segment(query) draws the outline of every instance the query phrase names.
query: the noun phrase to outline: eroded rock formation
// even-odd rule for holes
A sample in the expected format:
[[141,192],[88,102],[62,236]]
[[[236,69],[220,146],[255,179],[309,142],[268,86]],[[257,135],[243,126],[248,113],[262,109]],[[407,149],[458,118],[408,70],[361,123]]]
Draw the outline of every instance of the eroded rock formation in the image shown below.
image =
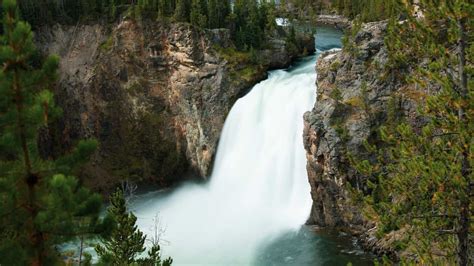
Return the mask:
[[313,110],[305,114],[304,144],[307,152],[307,168],[313,201],[311,216],[308,223],[326,227],[338,227],[357,234],[364,234],[363,240],[374,249],[382,249],[384,253],[390,245],[386,241],[395,241],[394,238],[379,240],[374,237],[376,230],[369,230],[376,225],[371,221],[367,221],[362,214],[363,210],[351,198],[349,187],[367,192],[366,182],[354,169],[349,160],[349,154],[358,159],[368,158],[364,142],[376,143],[378,129],[391,115],[407,117],[407,121],[415,125],[420,122],[416,114],[416,102],[425,94],[403,83],[396,73],[388,71],[385,67],[389,57],[384,42],[387,24],[383,22],[365,23],[353,41],[354,49],[346,49],[342,51],[329,51],[321,55],[317,64],[317,101]]
[[[58,102],[64,111],[62,119],[44,143],[48,154],[56,154],[73,146],[80,138],[97,138],[100,142],[100,147],[91,162],[82,170],[86,183],[99,190],[111,187],[122,179],[149,180],[166,183],[179,179],[188,172],[206,178],[210,173],[220,133],[227,114],[235,101],[249,88],[266,76],[266,69],[286,66],[298,55],[288,53],[284,43],[278,42],[260,55],[280,56],[281,62],[263,58],[264,66],[250,66],[246,64],[231,64],[218,50],[233,46],[227,30],[202,31],[187,24],[178,24],[154,22],[138,23],[132,20],[125,20],[115,25],[101,25],[55,26],[37,30],[37,41],[42,52],[49,54],[57,54],[62,58],[59,71],[60,77],[56,91]],[[314,38],[305,49],[310,52],[314,51]]]
[[316,22],[319,24],[331,26],[335,27],[339,29],[345,29],[350,27],[351,25],[351,21],[347,18],[340,15],[326,14],[322,14],[317,16]]

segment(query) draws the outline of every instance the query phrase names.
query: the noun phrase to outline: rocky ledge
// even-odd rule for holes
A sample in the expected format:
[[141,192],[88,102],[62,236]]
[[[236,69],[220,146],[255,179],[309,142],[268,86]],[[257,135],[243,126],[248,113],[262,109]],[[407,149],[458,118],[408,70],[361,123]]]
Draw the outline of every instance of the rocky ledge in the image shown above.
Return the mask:
[[56,91],[57,101],[64,111],[61,121],[55,125],[50,134],[42,138],[42,149],[47,156],[53,156],[71,148],[81,138],[97,138],[101,143],[91,162],[81,171],[86,184],[99,191],[106,191],[122,180],[151,181],[167,185],[188,175],[207,177],[210,173],[220,134],[226,116],[233,104],[246,90],[266,77],[266,69],[285,66],[304,50],[314,52],[314,40],[300,51],[290,53],[283,42],[273,41],[266,51],[258,54],[280,57],[281,63],[269,59],[261,65],[250,62],[246,56],[236,56],[227,30],[203,31],[188,24],[157,22],[140,23],[127,19],[115,24],[66,26],[58,25],[37,30],[37,44],[44,54],[57,54],[62,58],[59,71],[60,77]]
[[344,17],[340,15],[329,15],[322,14],[317,16],[316,22],[321,25],[326,25],[335,27],[341,30],[348,29],[351,25],[351,21],[345,17]]
[[349,162],[348,153],[357,158],[368,158],[363,142],[368,141],[374,144],[379,126],[387,121],[390,112],[407,117],[409,121],[416,123],[416,98],[423,95],[419,93],[413,93],[413,88],[401,84],[396,72],[387,72],[385,66],[388,60],[387,51],[384,44],[384,38],[386,31],[386,23],[382,22],[364,24],[359,32],[353,39],[354,48],[327,52],[320,56],[317,65],[317,101],[313,110],[305,114],[304,145],[307,152],[307,168],[313,204],[309,223],[324,227],[335,227],[362,236],[361,240],[371,249],[382,253],[392,253],[391,243],[397,239],[396,233],[380,240],[375,237],[375,222],[366,220],[360,207],[351,197],[348,188],[354,188],[365,193],[368,189],[365,181],[354,169]]

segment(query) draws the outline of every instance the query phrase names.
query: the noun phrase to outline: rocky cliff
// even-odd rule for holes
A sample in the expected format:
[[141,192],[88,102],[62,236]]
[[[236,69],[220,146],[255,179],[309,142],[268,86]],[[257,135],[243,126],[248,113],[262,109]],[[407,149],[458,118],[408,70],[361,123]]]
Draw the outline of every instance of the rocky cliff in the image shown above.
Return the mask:
[[371,221],[367,221],[358,205],[351,197],[350,189],[354,188],[367,193],[366,182],[356,172],[349,161],[349,154],[359,159],[368,157],[364,144],[365,140],[371,143],[377,142],[377,134],[379,126],[395,116],[404,115],[411,123],[417,123],[416,112],[416,100],[424,94],[402,83],[395,72],[387,71],[385,67],[388,57],[384,42],[386,23],[376,22],[363,25],[352,41],[352,48],[339,51],[330,51],[321,55],[317,64],[317,101],[313,110],[305,114],[304,144],[307,152],[307,168],[313,202],[313,206],[309,223],[327,227],[340,227],[357,234],[365,234],[366,244],[375,249],[382,249],[386,253],[391,239],[378,240],[374,236],[375,230],[369,230],[376,225]]
[[318,24],[332,26],[342,30],[349,28],[351,24],[351,21],[347,18],[340,15],[322,14],[317,16],[316,21]]
[[[72,147],[77,140],[84,138],[97,138],[100,142],[100,147],[91,162],[82,170],[86,183],[100,190],[105,190],[123,179],[150,180],[167,184],[187,173],[204,177],[210,174],[220,132],[227,114],[233,104],[246,90],[265,77],[266,69],[287,66],[298,54],[288,52],[284,42],[273,41],[266,51],[262,51],[259,60],[263,65],[253,63],[244,55],[236,56],[227,30],[202,31],[187,24],[176,24],[161,22],[138,23],[133,20],[125,20],[114,25],[99,25],[55,26],[37,30],[37,43],[44,54],[57,54],[62,58],[59,71],[60,77],[56,91],[57,101],[64,111],[63,117],[52,134],[44,137],[45,154],[53,155]],[[314,40],[306,43],[305,51],[314,52]],[[279,57],[280,61],[276,62],[270,58]]]

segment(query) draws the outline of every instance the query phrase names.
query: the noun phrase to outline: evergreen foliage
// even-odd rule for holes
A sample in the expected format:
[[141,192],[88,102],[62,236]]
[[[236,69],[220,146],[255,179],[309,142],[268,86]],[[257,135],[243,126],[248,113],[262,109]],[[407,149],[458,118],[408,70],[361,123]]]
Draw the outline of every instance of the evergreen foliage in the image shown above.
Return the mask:
[[144,246],[146,238],[136,225],[137,218],[134,214],[127,211],[126,202],[122,190],[118,189],[110,198],[110,206],[108,210],[109,215],[115,220],[116,224],[112,231],[110,238],[106,238],[102,241],[102,245],[96,245],[96,251],[100,258],[103,265],[138,265],[169,266],[172,262],[171,257],[161,262],[160,247],[156,242],[148,252],[148,257],[142,258],[136,258],[145,251],[145,246]]
[[280,1],[282,9],[288,8],[290,2],[292,7],[293,5],[294,14],[288,14],[288,10],[281,13],[286,16],[291,15],[301,17],[305,16],[311,18],[315,17],[319,14],[328,14],[335,10],[339,14],[352,19],[359,17],[364,22],[377,21],[387,19],[393,16],[399,15],[398,13],[397,6],[405,1],[402,0],[322,0],[287,0],[285,1]]
[[[200,0],[193,0],[192,3],[191,13],[190,17],[190,21],[192,24],[202,28],[206,28],[208,26],[207,5],[206,1]],[[212,18],[209,18],[209,25],[211,24],[210,19]],[[217,25],[217,23],[216,23],[212,25]]]
[[[209,20],[209,28],[216,28],[220,26],[221,25],[225,25],[225,17],[227,17],[230,10],[230,8],[222,21],[220,17],[219,11],[219,6],[220,6],[217,0],[209,0],[208,3],[208,12],[207,12]],[[226,1],[225,0],[222,6],[226,5],[224,3],[229,3]]]
[[343,49],[348,52],[353,56],[357,56],[358,52],[358,49],[355,40],[358,33],[361,29],[362,25],[362,21],[358,18],[357,18],[353,20],[352,27],[346,31],[343,37],[342,36],[342,41]]
[[[466,0],[440,1],[421,0],[417,6],[407,5],[403,11],[408,19],[402,22],[392,18],[386,43],[390,56],[389,67],[391,72],[396,71],[410,84],[416,84],[419,93],[425,93],[425,99],[420,105],[419,115],[425,119],[420,129],[406,122],[397,125],[381,127],[380,136],[384,143],[384,147],[367,145],[368,149],[377,160],[367,160],[356,164],[359,171],[367,177],[372,192],[365,202],[375,211],[374,219],[379,220],[379,233],[383,235],[396,230],[403,231],[404,239],[397,246],[402,251],[407,251],[417,255],[408,263],[433,264],[440,265],[445,264],[472,265],[472,242],[474,205],[474,175],[472,170],[474,166],[474,83],[473,79],[474,39],[472,17],[474,13],[474,3]],[[438,88],[440,92],[429,92],[428,87]]]
[[57,23],[73,24],[83,21],[114,21],[125,14],[136,19],[162,19],[180,22],[188,22],[201,28],[230,28],[232,36],[241,50],[247,50],[251,47],[261,48],[267,30],[273,30],[275,26],[275,1],[241,0],[232,1],[235,8],[231,8],[231,0],[218,1],[214,0],[103,0],[22,0],[20,4],[21,15],[34,26]]
[[176,5],[174,16],[174,19],[179,22],[189,22],[190,20],[190,9],[191,5],[190,4],[190,0],[177,0]]
[[243,50],[247,50],[251,48],[260,48],[263,41],[265,26],[261,24],[261,21],[266,21],[266,18],[260,16],[265,15],[260,12],[261,9],[266,7],[266,4],[259,5],[256,1],[252,0],[236,0],[234,3],[234,12],[233,22],[235,29],[233,33],[233,38],[235,41],[238,48]]
[[378,0],[333,0],[332,2],[338,13],[352,19],[358,16],[363,22],[376,21],[387,19],[391,17],[399,15],[397,7],[403,1],[399,0],[386,0],[382,1]]
[[2,4],[3,14],[3,34],[0,38],[0,63],[2,67],[0,74],[0,237],[0,265],[53,265],[60,260],[55,246],[66,241],[101,232],[107,225],[98,217],[101,205],[100,195],[89,193],[72,175],[77,166],[86,161],[97,145],[95,140],[81,141],[71,154],[54,160],[42,158],[38,150],[38,137],[40,129],[47,132],[49,124],[61,114],[61,110],[55,105],[52,92],[46,89],[54,83],[59,58],[50,55],[42,64],[34,45],[32,32],[29,24],[19,20],[16,0],[4,0]]

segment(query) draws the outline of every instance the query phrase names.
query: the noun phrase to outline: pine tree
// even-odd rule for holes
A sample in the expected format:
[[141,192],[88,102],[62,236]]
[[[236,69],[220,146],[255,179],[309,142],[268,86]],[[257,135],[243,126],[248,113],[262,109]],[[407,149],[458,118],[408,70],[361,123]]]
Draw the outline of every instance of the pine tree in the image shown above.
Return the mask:
[[198,7],[200,11],[201,15],[201,24],[205,26],[202,27],[208,27],[208,19],[209,15],[208,6],[208,1],[206,0],[199,0],[198,3]]
[[174,19],[179,22],[188,22],[190,21],[189,16],[190,18],[190,12],[191,6],[188,0],[177,0],[176,4],[176,8],[174,12]]
[[209,0],[208,6],[209,22],[209,28],[217,28],[220,26],[219,23],[219,14],[218,9],[219,3],[218,5],[217,0]]
[[48,131],[49,123],[61,114],[61,110],[55,106],[52,93],[47,89],[55,79],[59,58],[50,55],[42,64],[35,47],[30,25],[19,20],[16,0],[4,0],[2,4],[3,12],[3,34],[0,38],[0,63],[2,67],[0,74],[0,236],[0,265],[52,265],[59,261],[59,255],[55,249],[56,245],[85,235],[97,233],[100,221],[98,217],[101,205],[101,197],[81,187],[78,181],[71,175],[78,164],[85,162],[98,144],[94,141],[82,141],[70,155],[54,160],[46,160],[40,156],[38,149],[38,140],[39,130]]
[[265,22],[265,29],[269,30],[267,31],[272,31],[276,29],[276,8],[275,1],[273,0],[269,1],[271,2],[265,3],[263,4],[266,5],[266,14],[265,19],[266,17],[264,24]]
[[160,246],[159,245],[155,243],[148,252],[148,257],[141,259],[138,260],[138,265],[149,266],[171,266],[173,261],[170,257],[162,261],[161,258],[160,250]]
[[285,17],[287,17],[288,9],[288,4],[287,0],[280,0],[278,8],[280,13]]
[[[206,28],[208,25],[208,20],[206,15],[207,13],[207,5],[202,2],[206,2],[202,0],[193,0],[191,9],[190,20],[191,24],[195,25],[202,28]],[[206,13],[203,13],[205,9]]]
[[289,32],[285,40],[285,44],[287,48],[290,53],[295,54],[299,51],[298,42],[296,36],[295,26],[291,26],[289,30]]
[[233,13],[233,24],[234,22],[233,31],[233,39],[237,48],[242,49],[246,46],[245,34],[246,20],[247,16],[248,18],[248,11],[246,7],[246,1],[244,0],[237,0],[234,2]]
[[136,223],[137,217],[132,213],[128,212],[122,189],[118,189],[115,193],[110,196],[110,206],[108,210],[109,215],[116,221],[116,225],[112,232],[111,237],[103,240],[101,245],[96,245],[96,253],[100,256],[101,262],[107,265],[131,265],[135,263],[139,265],[162,265],[166,266],[171,265],[172,259],[169,258],[162,262],[159,253],[160,248],[158,244],[155,243],[148,253],[148,258],[137,259],[138,256],[146,250],[144,246],[146,238],[141,231],[137,228]]
[[[228,21],[227,21],[229,16],[231,13],[230,1],[228,0],[221,0],[217,6],[217,27],[222,28],[223,28],[227,27]],[[210,2],[215,0],[209,0],[209,5],[211,4]]]
[[265,31],[261,28],[262,22],[259,4],[253,0],[238,0],[234,2],[234,6],[233,23],[235,28],[233,32],[233,38],[235,41],[237,47],[242,50],[247,50],[252,47],[258,50],[261,46],[264,38]]
[[166,17],[167,13],[167,9],[166,0],[156,0],[158,1],[157,6],[158,4],[158,15],[161,19],[162,18]]
[[[368,148],[378,158],[379,164],[373,165],[368,160],[358,164],[357,169],[369,177],[376,177],[377,182],[371,183],[372,195],[368,201],[378,216],[380,233],[385,234],[395,230],[405,230],[406,239],[399,244],[400,248],[416,254],[416,261],[423,264],[442,264],[473,265],[469,258],[473,248],[469,243],[472,239],[472,223],[474,192],[474,101],[473,76],[474,42],[473,25],[470,21],[474,12],[474,5],[471,1],[461,0],[436,2],[427,0],[421,0],[419,4],[420,9],[417,15],[413,6],[406,6],[404,11],[408,16],[407,20],[402,22],[392,18],[386,43],[390,56],[389,66],[391,72],[398,72],[402,76],[407,75],[407,82],[416,84],[421,90],[416,93],[425,93],[426,100],[420,103],[420,115],[426,123],[418,130],[408,123],[400,123],[394,131],[387,127],[382,127],[381,136],[385,146],[378,149],[374,146]],[[427,92],[429,87],[439,88],[439,92]]]
[[248,16],[247,20],[247,24],[245,28],[246,34],[246,44],[250,47],[256,48],[260,48],[263,41],[264,29],[262,29],[260,8],[257,2],[252,0],[253,1],[248,1],[249,18]]
[[116,19],[117,13],[115,2],[114,0],[110,0],[109,8],[110,12],[109,10],[109,15],[112,21]]
[[118,189],[110,198],[110,206],[107,211],[116,222],[116,227],[112,232],[111,238],[103,241],[103,246],[99,244],[96,248],[97,253],[101,258],[115,265],[129,265],[133,262],[135,262],[138,255],[145,251],[144,242],[145,244],[145,237],[141,231],[139,231],[135,223],[137,218],[131,213],[128,212],[122,190]]
[[353,5],[352,0],[344,0],[344,2],[343,15],[347,17],[352,18],[353,16]]

